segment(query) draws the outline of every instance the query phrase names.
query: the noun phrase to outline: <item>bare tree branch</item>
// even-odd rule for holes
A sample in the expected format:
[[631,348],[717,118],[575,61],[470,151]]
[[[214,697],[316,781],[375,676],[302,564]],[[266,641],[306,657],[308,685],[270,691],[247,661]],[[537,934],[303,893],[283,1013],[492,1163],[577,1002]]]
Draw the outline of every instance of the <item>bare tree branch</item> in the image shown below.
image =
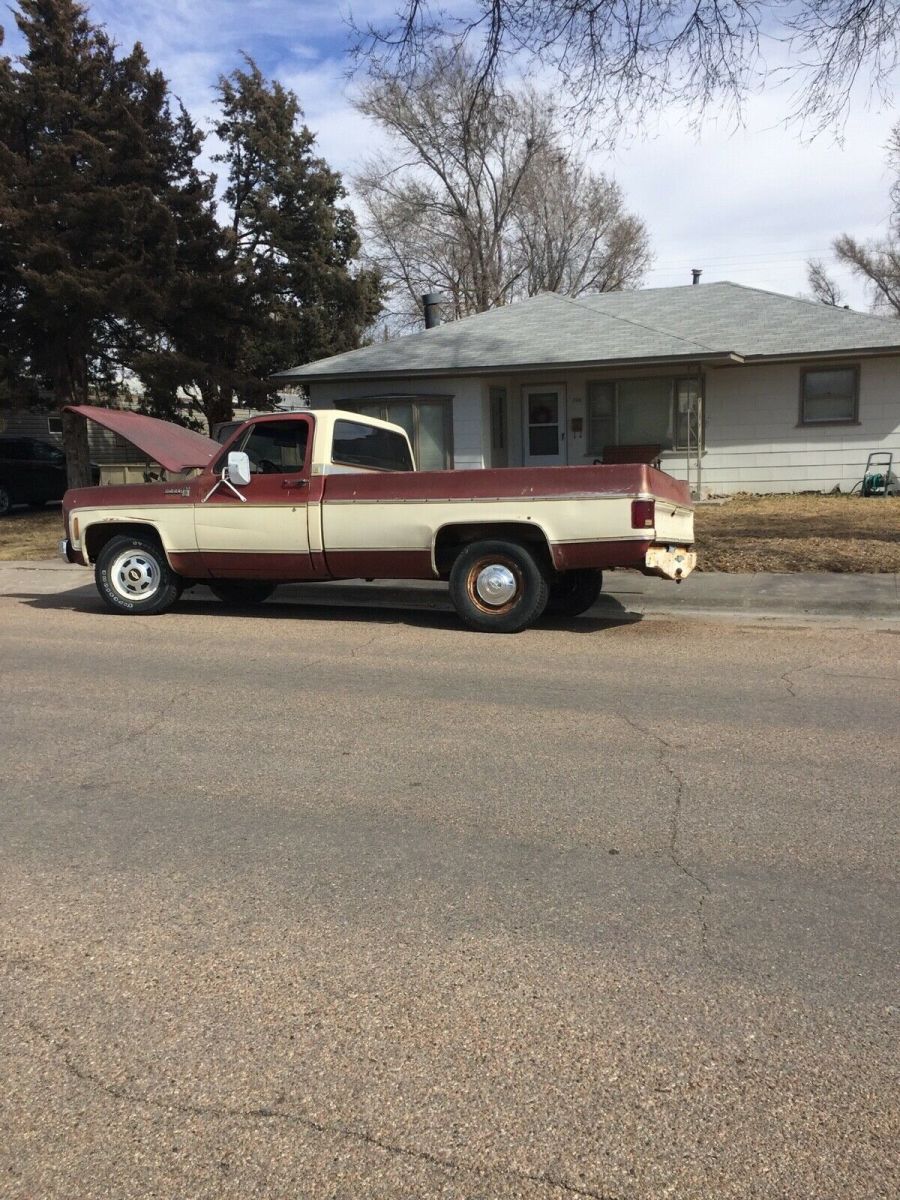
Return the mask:
[[441,289],[449,300],[449,315],[457,318],[548,289],[572,294],[638,285],[650,262],[647,231],[641,221],[627,212],[619,187],[601,175],[595,175],[561,145],[555,108],[547,97],[530,91],[515,93],[496,84],[488,94],[478,66],[462,51],[440,50],[404,81],[389,75],[371,82],[358,106],[393,136],[397,158],[368,165],[354,182],[366,208],[369,255],[393,293],[389,311],[401,326],[420,323],[420,294]]
[[792,112],[785,114],[808,122],[815,132],[840,123],[855,83],[865,71],[870,91],[886,94],[890,74],[897,65],[900,40],[900,8],[895,0],[550,0],[477,0],[464,6],[466,15],[424,0],[404,0],[393,24],[353,26],[356,59],[379,74],[394,73],[401,78],[419,69],[437,45],[468,48],[473,57],[474,94],[492,90],[506,61],[514,58],[560,71],[571,100],[569,115],[580,118],[597,114],[608,119],[614,136],[617,121],[627,117],[632,127],[666,104],[678,103],[699,115],[713,104],[739,114],[742,100],[753,87],[764,83],[768,72],[760,53],[762,39],[786,45],[792,64],[786,73],[796,85]]
[[848,235],[842,235],[834,241],[835,253],[839,260],[851,268],[854,273],[868,284],[873,297],[873,309],[900,316],[900,243],[893,239],[882,242],[861,243]]
[[837,307],[843,303],[843,297],[839,284],[828,274],[824,263],[817,259],[810,259],[807,263],[807,277],[810,288],[815,298],[824,304]]

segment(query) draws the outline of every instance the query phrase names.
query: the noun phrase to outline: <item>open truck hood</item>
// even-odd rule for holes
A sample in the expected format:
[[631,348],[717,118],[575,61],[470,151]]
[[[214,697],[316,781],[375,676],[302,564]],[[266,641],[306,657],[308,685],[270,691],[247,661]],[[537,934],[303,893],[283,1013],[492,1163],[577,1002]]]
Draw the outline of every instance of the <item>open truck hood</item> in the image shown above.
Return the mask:
[[189,469],[206,467],[222,448],[219,443],[203,435],[175,424],[134,412],[91,406],[75,406],[67,406],[63,411],[73,412],[112,431],[131,443],[168,471],[177,472]]

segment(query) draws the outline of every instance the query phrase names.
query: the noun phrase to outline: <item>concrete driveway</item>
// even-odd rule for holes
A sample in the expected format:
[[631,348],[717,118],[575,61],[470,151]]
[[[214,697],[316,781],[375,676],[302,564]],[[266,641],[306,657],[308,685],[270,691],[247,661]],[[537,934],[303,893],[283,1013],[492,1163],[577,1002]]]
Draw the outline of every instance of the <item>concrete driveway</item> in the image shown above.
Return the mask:
[[105,613],[83,573],[4,572],[0,601],[3,797],[0,813],[0,1059],[0,1193],[3,1197],[416,1198],[895,1197],[900,1190],[897,1058],[898,626],[665,619],[557,622],[511,638],[467,634],[451,615],[274,603],[240,617],[199,593],[167,617],[131,620]]

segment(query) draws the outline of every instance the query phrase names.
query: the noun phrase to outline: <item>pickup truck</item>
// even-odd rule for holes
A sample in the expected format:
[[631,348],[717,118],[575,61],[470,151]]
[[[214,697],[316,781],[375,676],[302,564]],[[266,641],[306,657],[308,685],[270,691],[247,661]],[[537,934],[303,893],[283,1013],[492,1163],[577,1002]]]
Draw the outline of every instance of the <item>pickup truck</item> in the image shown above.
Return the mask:
[[116,431],[158,462],[169,476],[161,482],[76,489],[66,493],[63,504],[65,536],[59,548],[66,561],[94,567],[98,593],[114,612],[132,615],[161,613],[175,604],[184,588],[203,582],[224,602],[245,606],[265,601],[280,582],[357,579],[446,579],[455,609],[466,626],[479,631],[516,632],[533,624],[546,611],[571,616],[587,610],[598,598],[604,569],[627,567],[680,582],[694,568],[693,513],[687,486],[661,471],[643,464],[429,471],[417,472],[407,433],[398,426],[347,411],[317,410],[257,416],[238,426],[224,446],[192,431],[132,412],[73,405],[71,410]]

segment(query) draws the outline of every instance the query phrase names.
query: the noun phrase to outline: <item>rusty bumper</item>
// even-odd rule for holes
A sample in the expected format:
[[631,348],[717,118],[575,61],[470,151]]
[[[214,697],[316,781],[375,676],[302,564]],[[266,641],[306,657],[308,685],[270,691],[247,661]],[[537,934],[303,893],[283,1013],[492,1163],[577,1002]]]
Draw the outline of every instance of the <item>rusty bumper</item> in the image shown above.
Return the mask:
[[679,582],[695,569],[697,562],[697,553],[687,546],[669,545],[653,545],[646,551],[643,574],[671,579]]

